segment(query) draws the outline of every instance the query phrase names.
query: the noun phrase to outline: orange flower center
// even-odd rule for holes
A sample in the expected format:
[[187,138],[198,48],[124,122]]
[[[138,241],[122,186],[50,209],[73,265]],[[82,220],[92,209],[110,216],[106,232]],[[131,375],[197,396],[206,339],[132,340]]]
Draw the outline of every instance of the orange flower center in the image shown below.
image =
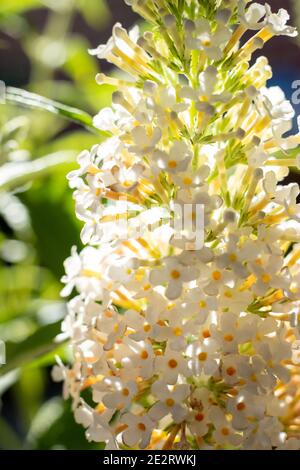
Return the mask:
[[142,359],[144,360],[148,358],[149,356],[148,352],[145,350],[143,350],[140,355],[141,359]]
[[241,402],[237,404],[236,407],[237,410],[240,411],[244,410],[246,407],[245,403],[243,402]]
[[179,278],[180,278],[180,272],[177,270],[172,270],[171,273],[171,277],[175,280]]
[[206,352],[202,352],[198,354],[198,357],[199,361],[205,361],[207,358],[207,354]]
[[224,436],[228,436],[230,433],[229,429],[227,427],[223,427],[221,430],[221,432]]
[[199,422],[203,421],[204,419],[204,415],[200,413],[199,413],[195,415],[195,420]]
[[205,338],[207,338],[211,337],[210,331],[207,329],[202,332],[202,336]]
[[222,275],[220,271],[214,271],[212,274],[212,276],[213,280],[218,281],[221,279]]
[[224,340],[228,342],[229,342],[233,341],[234,337],[232,336],[234,335],[228,334],[224,336]]
[[168,363],[168,366],[173,369],[177,367],[178,364],[176,360],[174,359],[170,359]]
[[175,403],[173,399],[171,398],[167,398],[165,402],[168,407],[172,407],[174,404]]
[[236,373],[236,369],[233,367],[228,367],[226,370],[227,375],[232,376]]

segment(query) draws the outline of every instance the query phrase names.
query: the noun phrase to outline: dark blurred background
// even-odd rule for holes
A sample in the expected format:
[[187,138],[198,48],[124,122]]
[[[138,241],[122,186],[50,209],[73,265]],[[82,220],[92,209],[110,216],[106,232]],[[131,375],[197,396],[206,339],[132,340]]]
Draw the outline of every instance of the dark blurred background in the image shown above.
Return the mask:
[[[69,449],[99,448],[99,444],[87,444],[82,428],[74,423],[69,403],[64,403],[61,397],[61,386],[52,382],[50,372],[57,354],[68,360],[69,351],[65,346],[56,347],[52,340],[60,329],[60,322],[65,314],[65,304],[60,297],[63,262],[74,244],[80,246],[80,224],[75,217],[71,191],[67,186],[65,176],[75,165],[76,154],[98,142],[100,137],[62,119],[42,111],[32,111],[0,104],[0,340],[5,341],[7,350],[7,364],[0,368],[0,448]],[[122,0],[0,0],[0,79],[10,86],[22,88],[82,109],[93,115],[110,103],[112,88],[108,86],[99,87],[95,82],[95,75],[100,69],[107,70],[111,67],[88,55],[87,50],[107,41],[111,34],[112,25],[118,21],[128,28],[139,19]],[[273,68],[274,76],[270,84],[282,87],[289,99],[293,92],[292,83],[300,78],[299,40],[279,36],[268,43],[264,50]],[[273,9],[286,8],[292,16],[292,24],[300,23],[300,1],[270,0]],[[37,171],[33,165],[36,161],[40,164]],[[300,115],[300,106],[296,105],[296,112]]]

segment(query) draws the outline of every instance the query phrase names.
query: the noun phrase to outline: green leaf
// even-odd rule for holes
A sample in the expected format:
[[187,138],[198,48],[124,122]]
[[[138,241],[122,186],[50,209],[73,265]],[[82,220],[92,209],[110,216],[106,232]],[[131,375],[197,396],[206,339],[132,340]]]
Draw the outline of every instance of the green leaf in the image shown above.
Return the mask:
[[107,4],[105,0],[77,0],[77,7],[80,12],[83,16],[89,25],[99,30],[103,25],[107,24],[110,18],[110,13]]
[[[56,356],[59,356],[65,363],[71,362],[72,358],[71,359],[72,354],[69,348],[69,347],[68,343],[63,343],[62,345],[58,346],[58,348],[54,350],[31,362],[26,369],[42,368],[51,367],[55,365],[56,363]],[[0,393],[1,391],[1,380],[0,382]]]
[[19,369],[15,369],[0,377],[0,396],[14,384],[18,379],[20,374],[20,370]]
[[10,0],[8,1],[1,1],[0,4],[0,15],[8,14],[7,15],[13,14],[20,13],[33,8],[37,8],[42,6],[40,0]]
[[28,364],[35,359],[44,355],[58,348],[58,344],[54,342],[55,337],[61,332],[61,321],[41,327],[34,333],[28,337],[22,342],[18,343],[6,342],[6,363],[0,370],[0,374],[3,375],[12,370]]
[[41,181],[35,181],[30,190],[20,195],[21,200],[26,206],[29,212],[32,226],[36,239],[35,245],[41,265],[49,269],[56,279],[59,281],[64,272],[63,265],[64,260],[70,255],[71,246],[81,244],[79,235],[81,227],[80,223],[76,218],[74,212],[74,202],[72,199],[72,192],[67,186],[64,172],[58,172]]
[[55,397],[46,402],[40,409],[33,420],[28,436],[28,443],[30,447],[43,450],[48,449],[88,450],[99,450],[104,448],[104,445],[100,443],[90,443],[87,441],[83,427],[75,423],[71,407],[70,399],[64,403],[62,399]]
[[0,416],[0,447],[1,449],[10,450],[14,450],[21,449],[22,445],[17,435],[16,434],[7,422]]
[[75,150],[78,155],[82,150],[88,149],[97,144],[101,143],[101,137],[94,135],[83,130],[79,130],[77,131],[65,133],[46,143],[42,148],[43,153],[45,154],[68,150]]
[[74,163],[75,159],[76,153],[71,151],[67,152],[57,152],[35,160],[20,162],[12,162],[4,164],[1,168],[0,179],[0,190],[10,190],[23,185],[32,180],[56,171],[60,167],[65,166],[69,164]]
[[35,368],[25,367],[21,369],[20,377],[13,390],[22,423],[24,428],[29,428],[33,418],[42,404],[45,384],[44,382],[45,372],[42,368]]
[[93,118],[88,113],[73,107],[68,106],[33,93],[20,89],[12,87],[7,87],[5,93],[5,99],[7,103],[18,105],[28,108],[34,108],[47,111],[59,115],[85,127],[91,131],[101,135],[103,135],[103,133],[93,125]]

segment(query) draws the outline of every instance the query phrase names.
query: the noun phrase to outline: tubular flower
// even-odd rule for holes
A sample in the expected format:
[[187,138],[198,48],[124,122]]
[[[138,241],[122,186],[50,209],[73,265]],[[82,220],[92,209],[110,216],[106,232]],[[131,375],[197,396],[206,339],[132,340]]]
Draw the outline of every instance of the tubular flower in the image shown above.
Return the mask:
[[[189,449],[300,449],[299,388],[300,366],[298,318],[300,311],[300,208],[296,201],[300,191],[296,184],[282,185],[290,167],[299,165],[300,134],[291,135],[294,111],[278,87],[266,88],[273,71],[264,56],[252,61],[253,54],[275,35],[296,36],[295,28],[287,25],[287,11],[272,12],[270,7],[243,0],[125,0],[151,26],[143,35],[136,28],[129,33],[117,23],[108,42],[90,52],[98,57],[107,60],[121,70],[117,78],[99,74],[96,82],[115,86],[111,107],[100,111],[94,120],[95,126],[111,135],[103,142],[78,157],[79,168],[68,176],[74,195],[77,216],[83,222],[82,239],[85,246],[80,254],[74,249],[65,263],[64,296],[76,290],[77,294],[69,303],[67,316],[62,325],[62,335],[70,340],[74,354],[73,366],[67,367],[59,361],[54,374],[55,380],[64,379],[64,395],[72,397],[75,419],[86,428],[87,439],[106,443],[106,448]],[[199,247],[193,230],[196,205],[203,206],[203,243]],[[176,209],[187,206],[191,230],[175,229]],[[244,41],[246,31],[253,37]]]

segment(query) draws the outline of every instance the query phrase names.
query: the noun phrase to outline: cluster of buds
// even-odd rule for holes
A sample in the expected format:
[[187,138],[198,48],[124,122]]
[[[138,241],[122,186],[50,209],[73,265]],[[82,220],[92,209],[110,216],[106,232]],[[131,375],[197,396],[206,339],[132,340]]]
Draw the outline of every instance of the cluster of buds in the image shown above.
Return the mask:
[[[105,442],[107,449],[300,449],[299,371],[300,355],[298,320],[300,312],[300,210],[297,184],[282,184],[291,167],[299,167],[298,149],[300,134],[292,135],[294,111],[279,87],[266,88],[273,73],[265,57],[253,58],[253,54],[275,35],[297,36],[295,29],[287,24],[289,16],[284,9],[274,14],[269,6],[240,0],[124,0],[151,25],[142,35],[136,27],[128,33],[117,23],[109,42],[89,52],[116,65],[121,72],[110,77],[103,74],[97,76],[98,83],[116,86],[111,107],[101,110],[94,120],[95,126],[109,134],[109,139],[78,156],[79,168],[67,177],[74,192],[77,216],[83,222],[82,239],[85,246],[79,254],[74,247],[71,257],[66,260],[63,295],[69,296],[75,288],[77,295],[68,303],[68,314],[62,325],[62,335],[70,339],[74,356],[71,368],[59,362],[53,372],[55,380],[64,380],[64,396],[72,398],[75,419],[85,427],[88,441]],[[174,208],[187,206],[193,228],[196,206],[203,206],[203,243],[198,247],[195,232],[183,231],[181,238],[165,220],[177,217]]]

